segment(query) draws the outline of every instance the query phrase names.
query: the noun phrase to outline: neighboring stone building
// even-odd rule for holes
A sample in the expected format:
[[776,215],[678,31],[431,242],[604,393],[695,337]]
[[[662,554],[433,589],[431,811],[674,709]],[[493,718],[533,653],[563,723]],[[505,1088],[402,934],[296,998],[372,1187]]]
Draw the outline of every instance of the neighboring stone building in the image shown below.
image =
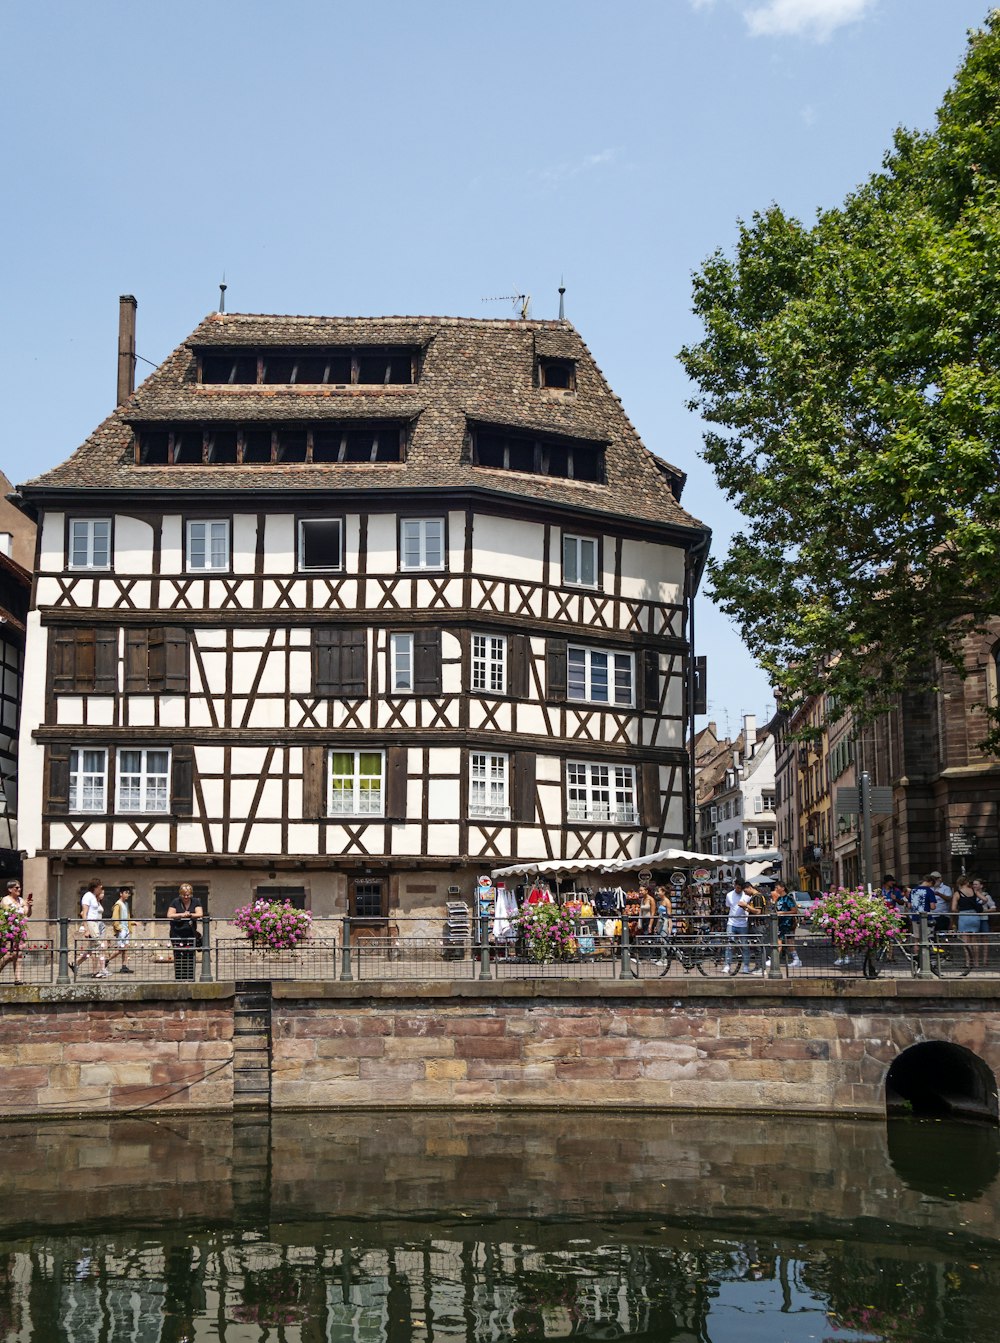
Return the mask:
[[23,842],[37,893],[65,868],[63,912],[90,874],[136,883],[138,917],[161,911],[183,877],[219,916],[253,895],[278,891],[324,915],[426,914],[436,933],[449,894],[471,895],[477,872],[522,859],[627,858],[685,842],[688,830],[689,604],[697,587],[709,535],[679,504],[684,475],[646,450],[574,327],[564,322],[419,318],[340,319],[213,314],[132,394],[133,300],[123,300],[121,405],[65,463],[21,487],[24,504],[41,522],[37,591],[29,627],[29,687],[21,739]]
[[[1000,617],[992,619],[983,633],[969,636],[964,647],[968,675],[964,678],[940,667],[938,690],[900,695],[892,710],[860,728],[851,715],[832,711],[825,696],[809,700],[794,715],[776,715],[778,819],[784,869],[814,891],[833,882],[851,886],[862,879],[862,838],[857,816],[836,806],[837,790],[857,785],[864,770],[873,784],[893,790],[893,814],[873,816],[873,863],[876,882],[887,872],[910,884],[932,869],[954,876],[964,865],[983,874],[991,891],[1000,888],[1000,760],[979,746],[987,730],[986,707],[997,703]],[[805,724],[814,730],[808,743],[793,737]]]
[[714,783],[699,792],[699,842],[702,850],[725,858],[718,870],[719,877],[726,882],[737,876],[754,878],[771,871],[779,856],[776,846],[774,740],[768,729],[758,735],[755,715],[744,715],[742,732],[725,760],[702,776],[706,783],[714,776]]

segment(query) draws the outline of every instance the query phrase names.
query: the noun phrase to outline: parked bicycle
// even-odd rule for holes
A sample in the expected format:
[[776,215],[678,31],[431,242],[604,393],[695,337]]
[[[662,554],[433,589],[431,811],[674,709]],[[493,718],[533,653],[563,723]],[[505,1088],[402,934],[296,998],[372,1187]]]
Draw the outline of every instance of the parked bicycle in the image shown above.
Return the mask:
[[[928,960],[931,973],[940,978],[968,976],[972,967],[969,946],[953,932],[936,932],[931,930],[929,934]],[[892,962],[897,951],[912,975],[918,976],[921,965],[921,943],[900,933],[875,951],[866,951],[863,963],[863,972],[866,978],[875,978],[879,976],[881,967]]]

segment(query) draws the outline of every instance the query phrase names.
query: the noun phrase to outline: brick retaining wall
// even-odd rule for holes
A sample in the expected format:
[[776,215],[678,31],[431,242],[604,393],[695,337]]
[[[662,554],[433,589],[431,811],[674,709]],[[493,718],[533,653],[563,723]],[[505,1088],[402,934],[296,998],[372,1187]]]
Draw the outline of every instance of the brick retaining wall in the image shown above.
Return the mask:
[[[777,992],[763,981],[728,992],[709,982],[672,985],[564,981],[274,984],[271,1006],[271,1107],[276,1108],[466,1107],[483,1106],[697,1109],[884,1115],[886,1072],[900,1052],[925,1040],[962,1045],[1000,1074],[1000,1012],[994,987],[986,983],[941,984],[897,981],[867,985],[814,980]],[[142,985],[6,989],[0,994],[0,1115],[153,1109],[190,1110],[229,1109],[233,1106],[233,984]]]

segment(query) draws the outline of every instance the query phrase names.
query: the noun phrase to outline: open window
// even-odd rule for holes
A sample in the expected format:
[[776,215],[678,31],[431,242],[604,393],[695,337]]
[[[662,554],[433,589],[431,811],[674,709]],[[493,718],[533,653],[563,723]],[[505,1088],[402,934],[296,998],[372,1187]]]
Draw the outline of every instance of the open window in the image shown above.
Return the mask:
[[339,518],[311,518],[299,520],[299,570],[341,571],[343,565],[343,521]]
[[538,361],[538,385],[543,388],[571,391],[576,391],[576,370],[575,361],[567,359],[548,358],[540,357]]

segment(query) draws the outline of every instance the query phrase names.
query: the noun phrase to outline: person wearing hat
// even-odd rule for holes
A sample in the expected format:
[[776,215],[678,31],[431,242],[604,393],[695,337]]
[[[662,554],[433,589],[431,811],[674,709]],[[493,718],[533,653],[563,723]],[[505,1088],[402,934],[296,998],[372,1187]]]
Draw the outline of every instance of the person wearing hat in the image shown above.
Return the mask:
[[742,879],[736,878],[733,883],[733,889],[726,895],[725,900],[728,914],[727,925],[727,942],[722,972],[727,975],[733,973],[733,947],[739,945],[742,949],[742,968],[740,973],[750,974],[749,915],[753,887],[746,887]]

